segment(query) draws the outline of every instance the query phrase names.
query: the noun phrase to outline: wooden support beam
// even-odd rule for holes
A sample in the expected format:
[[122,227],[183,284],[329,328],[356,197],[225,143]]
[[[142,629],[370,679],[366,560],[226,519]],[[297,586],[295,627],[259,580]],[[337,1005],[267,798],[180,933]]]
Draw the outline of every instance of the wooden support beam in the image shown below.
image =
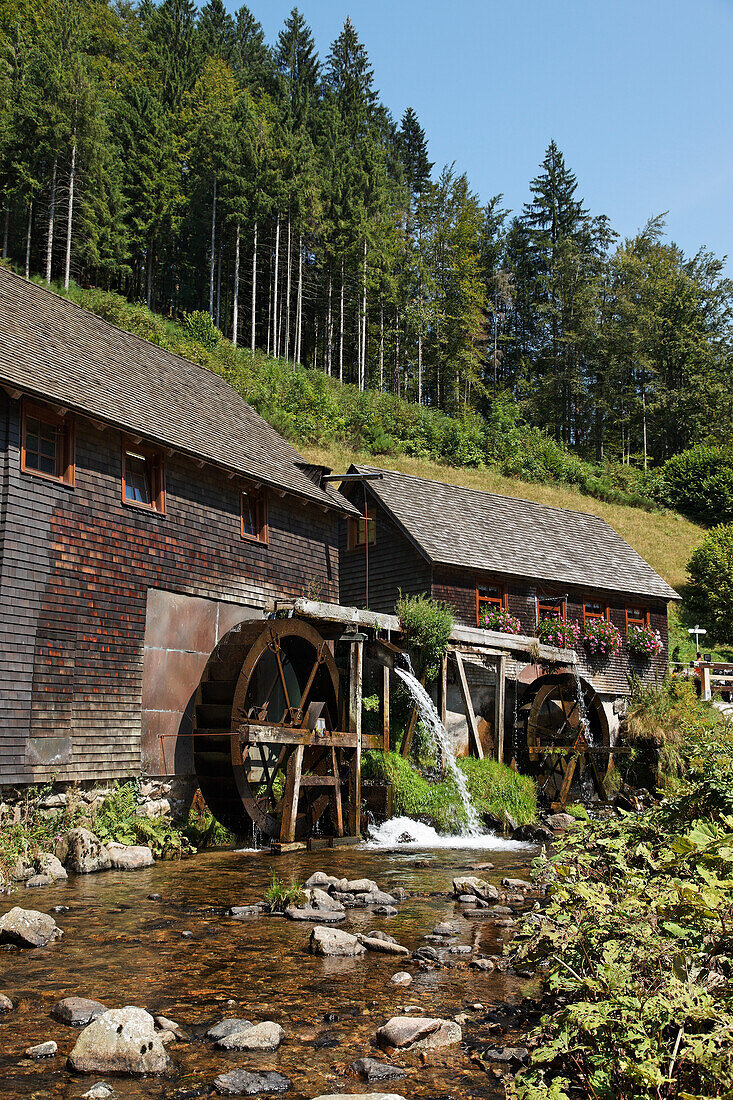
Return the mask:
[[441,722],[445,727],[447,716],[447,676],[448,658],[446,653],[441,657],[440,682],[440,704],[439,709]]
[[343,816],[339,769],[338,764],[337,751],[333,747],[331,751],[332,759],[332,769],[335,780],[334,791],[334,807],[336,834],[339,838],[343,836]]
[[317,731],[303,728],[251,723],[242,723],[238,728],[240,741],[245,744],[275,744],[330,748],[334,746],[338,748],[355,748],[357,741],[355,734],[337,731],[326,731],[321,734]]
[[301,783],[301,775],[304,752],[304,745],[298,745],[295,750],[287,768],[287,775],[284,794],[280,838],[281,843],[293,843],[295,839],[298,803]]
[[382,723],[383,749],[384,753],[388,753],[390,748],[390,671],[386,664],[382,668]]
[[350,645],[349,706],[349,733],[355,740],[356,752],[351,766],[350,779],[349,824],[352,835],[357,835],[360,830],[361,788],[361,746],[362,708],[363,650],[363,636],[358,636]]
[[495,742],[497,749],[497,760],[503,763],[504,755],[505,715],[506,674],[506,659],[503,655],[495,659],[495,670],[496,676],[494,722],[495,728]]
[[458,675],[459,684],[469,731],[469,749],[471,740],[478,758],[483,759],[483,749],[480,741],[475,714],[471,698],[461,654],[457,649],[454,653]]
[[[415,729],[420,715],[419,708],[416,703],[413,707],[410,717],[403,739],[400,751],[403,758],[407,757],[410,751]],[[420,679],[420,683],[425,687],[426,677],[424,673]]]

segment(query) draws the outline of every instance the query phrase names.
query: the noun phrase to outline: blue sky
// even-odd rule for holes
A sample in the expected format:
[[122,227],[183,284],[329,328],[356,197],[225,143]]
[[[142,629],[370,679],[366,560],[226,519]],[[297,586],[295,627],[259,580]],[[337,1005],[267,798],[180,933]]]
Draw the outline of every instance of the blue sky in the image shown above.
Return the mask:
[[[381,97],[397,119],[412,104],[426,131],[436,168],[454,160],[483,200],[500,191],[511,209],[520,209],[547,144],[554,137],[577,177],[580,193],[593,213],[606,213],[622,236],[633,234],[651,216],[667,210],[668,235],[691,254],[704,244],[719,255],[730,254],[728,273],[733,274],[733,0],[508,0],[456,0],[452,3],[405,0],[300,0],[299,6],[311,26],[322,59],[349,15],[368,51]],[[272,43],[293,5],[291,0],[251,0],[249,5]],[[226,0],[232,12],[239,5]]]

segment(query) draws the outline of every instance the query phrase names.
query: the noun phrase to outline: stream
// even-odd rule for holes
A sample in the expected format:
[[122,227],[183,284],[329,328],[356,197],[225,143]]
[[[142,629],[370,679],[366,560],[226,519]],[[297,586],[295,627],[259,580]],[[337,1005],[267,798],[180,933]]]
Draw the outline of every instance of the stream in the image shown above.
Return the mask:
[[[440,920],[453,920],[461,929],[453,943],[484,954],[500,954],[508,931],[483,918],[467,919],[449,897],[453,877],[489,860],[495,870],[475,872],[497,884],[504,875],[525,877],[535,849],[489,837],[472,837],[470,847],[417,847],[428,835],[400,847],[382,846],[399,838],[394,832],[355,848],[274,856],[267,852],[212,850],[181,862],[162,862],[136,873],[109,872],[71,877],[66,883],[0,898],[0,915],[15,905],[47,911],[60,904],[70,909],[54,915],[65,936],[45,949],[0,948],[0,989],[18,1005],[12,1013],[0,1016],[0,1097],[79,1098],[103,1075],[73,1076],[64,1065],[79,1032],[54,1020],[49,1012],[60,998],[75,995],[97,999],[108,1007],[136,1005],[172,1018],[194,1035],[193,1042],[170,1045],[171,1067],[164,1078],[105,1077],[120,1098],[185,1098],[214,1096],[211,1084],[217,1075],[232,1068],[273,1069],[292,1079],[291,1100],[331,1093],[390,1092],[423,1099],[503,1096],[503,1088],[472,1059],[472,1051],[518,1038],[500,1033],[487,1014],[533,993],[534,983],[510,973],[472,971],[462,955],[450,955],[451,968],[422,971],[413,962],[370,952],[358,958],[320,958],[306,951],[312,925],[264,915],[239,922],[224,915],[228,907],[260,901],[274,870],[281,879],[305,881],[317,869],[348,878],[369,876],[384,890],[401,886],[419,896],[400,903],[397,917],[376,916],[369,910],[349,910],[341,928],[352,933],[380,927],[413,951]],[[449,1017],[468,1011],[461,1046],[419,1054],[396,1052],[391,1059],[407,1071],[407,1077],[368,1085],[348,1070],[353,1060],[366,1056],[388,1059],[371,1045],[377,1028],[391,1017],[410,1013]],[[208,1026],[224,1016],[277,1021],[286,1030],[285,1042],[274,1055],[218,1051],[201,1037]],[[25,1048],[51,1038],[58,1043],[58,1055],[39,1063],[24,1057]],[[412,984],[404,989],[391,984],[391,975],[402,968],[414,975]]]

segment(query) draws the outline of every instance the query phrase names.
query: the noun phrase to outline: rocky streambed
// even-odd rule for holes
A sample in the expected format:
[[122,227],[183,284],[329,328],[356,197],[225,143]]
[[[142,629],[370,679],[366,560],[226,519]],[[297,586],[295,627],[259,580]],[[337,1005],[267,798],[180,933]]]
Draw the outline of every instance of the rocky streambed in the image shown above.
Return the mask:
[[[111,870],[95,875],[73,875],[41,890],[18,891],[0,903],[0,966],[0,1097],[168,1097],[180,1099],[221,1095],[285,1095],[296,1100],[342,1094],[434,1098],[503,1095],[501,1076],[523,1061],[533,979],[511,971],[501,954],[519,913],[539,903],[526,881],[534,850],[528,845],[494,850],[383,851],[355,848],[280,856],[249,852],[209,852],[179,863],[162,863],[130,873]],[[274,870],[281,880],[307,882],[307,892],[278,916],[265,912],[261,903]],[[35,946],[19,946],[25,927],[34,923],[15,908],[41,910],[63,934],[57,935],[44,921]]]

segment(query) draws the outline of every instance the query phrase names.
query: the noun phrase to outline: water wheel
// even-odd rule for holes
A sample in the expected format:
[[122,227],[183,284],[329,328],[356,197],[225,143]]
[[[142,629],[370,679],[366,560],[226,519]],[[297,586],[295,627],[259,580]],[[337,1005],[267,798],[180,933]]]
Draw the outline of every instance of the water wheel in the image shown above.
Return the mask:
[[247,835],[254,825],[265,838],[287,840],[306,838],[321,830],[343,835],[343,784],[348,784],[356,739],[337,730],[341,713],[339,674],[330,646],[311,624],[295,618],[243,623],[227,634],[210,657],[196,696],[194,736],[194,761],[203,796],[215,817],[239,835]]
[[594,790],[601,799],[607,798],[604,781],[611,762],[610,732],[600,699],[590,683],[569,673],[542,677],[529,686],[518,712],[519,721],[524,725],[529,772],[537,776],[539,793],[555,805],[564,806],[572,789],[577,787],[583,796],[589,796]]

